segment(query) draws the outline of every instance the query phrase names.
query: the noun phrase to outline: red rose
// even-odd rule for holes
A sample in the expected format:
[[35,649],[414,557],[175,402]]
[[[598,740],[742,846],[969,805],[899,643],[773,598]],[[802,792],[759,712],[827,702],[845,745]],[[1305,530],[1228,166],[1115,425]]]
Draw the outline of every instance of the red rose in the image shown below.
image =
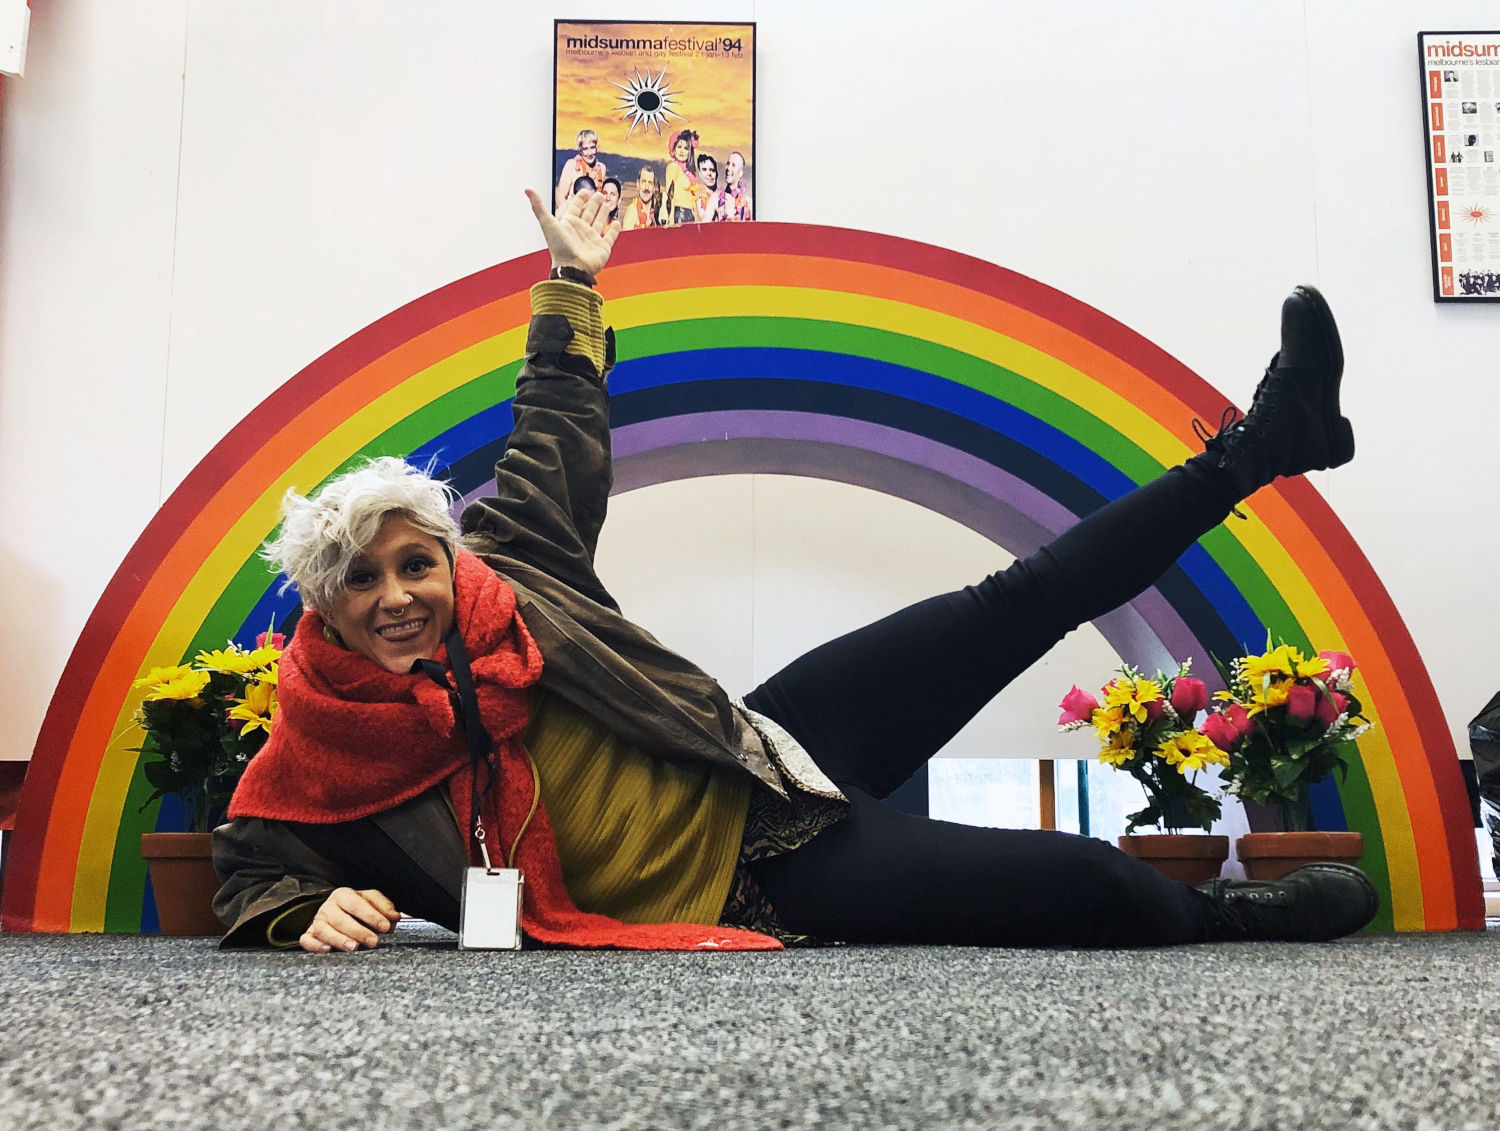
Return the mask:
[[1300,721],[1307,721],[1314,718],[1321,695],[1317,688],[1310,683],[1298,681],[1289,689],[1286,701],[1286,709],[1288,717]]
[[1165,700],[1158,698],[1153,700],[1141,703],[1146,713],[1147,722],[1151,722],[1161,718],[1165,710]]
[[1221,750],[1229,752],[1241,736],[1240,730],[1226,714],[1210,713],[1199,730]]
[[285,650],[285,634],[268,631],[258,635],[255,640],[256,648],[262,648],[268,645],[279,650]]
[[1198,711],[1203,710],[1208,705],[1208,694],[1206,686],[1203,681],[1192,677],[1183,676],[1175,679],[1171,699],[1171,703],[1175,711],[1185,719],[1193,719]]
[[1235,725],[1238,736],[1242,736],[1251,732],[1255,726],[1254,720],[1243,706],[1237,703],[1232,703],[1225,708],[1223,714]]
[[1099,701],[1091,694],[1080,689],[1075,684],[1059,705],[1062,712],[1059,719],[1059,726],[1091,721],[1093,711],[1099,708]]
[[1334,691],[1325,696],[1319,694],[1315,714],[1317,721],[1325,728],[1330,727],[1347,706],[1350,698],[1342,693]]
[[1348,674],[1352,675],[1356,665],[1351,655],[1342,651],[1324,651],[1319,653],[1319,657],[1328,662],[1330,672],[1337,671],[1343,671]]

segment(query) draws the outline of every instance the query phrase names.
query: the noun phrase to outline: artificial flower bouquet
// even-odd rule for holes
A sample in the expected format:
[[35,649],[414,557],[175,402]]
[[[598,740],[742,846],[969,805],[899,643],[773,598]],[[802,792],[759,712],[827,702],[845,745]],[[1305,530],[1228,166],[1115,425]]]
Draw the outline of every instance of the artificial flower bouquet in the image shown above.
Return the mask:
[[200,652],[192,663],[153,669],[132,685],[147,691],[134,719],[146,734],[138,752],[147,756],[143,773],[154,791],[141,808],[164,796],[176,793],[192,818],[192,832],[209,832],[222,818],[247,761],[264,746],[277,710],[278,663],[285,640],[281,633],[261,633],[252,651],[230,642],[225,649]]
[[1292,644],[1271,645],[1269,638],[1264,654],[1236,657],[1223,672],[1228,689],[1215,694],[1216,708],[1203,729],[1230,759],[1224,775],[1229,791],[1242,798],[1276,808],[1283,831],[1302,831],[1311,828],[1308,790],[1335,770],[1347,775],[1347,745],[1371,728],[1351,687],[1356,664],[1346,651],[1324,651],[1310,658]]
[[1062,701],[1059,725],[1064,731],[1093,727],[1100,742],[1100,761],[1129,774],[1142,784],[1149,800],[1145,808],[1127,817],[1127,835],[1144,826],[1158,826],[1174,833],[1190,827],[1209,830],[1222,811],[1219,799],[1197,784],[1198,775],[1210,765],[1224,765],[1228,757],[1223,748],[1193,723],[1209,702],[1205,683],[1189,675],[1191,661],[1184,661],[1173,676],[1158,671],[1151,679],[1127,665],[1101,689],[1099,698],[1074,686]]

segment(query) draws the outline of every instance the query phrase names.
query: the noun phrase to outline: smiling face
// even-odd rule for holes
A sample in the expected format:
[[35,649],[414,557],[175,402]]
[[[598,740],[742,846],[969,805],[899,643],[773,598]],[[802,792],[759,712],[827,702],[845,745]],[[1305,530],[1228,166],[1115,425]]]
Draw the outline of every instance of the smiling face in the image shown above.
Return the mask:
[[698,165],[699,176],[703,184],[708,188],[716,187],[717,170],[712,160],[706,157],[700,159]]
[[605,199],[604,209],[608,213],[612,213],[619,203],[619,189],[613,180],[606,180],[601,190]]
[[681,163],[685,163],[688,159],[690,154],[690,147],[689,142],[685,139],[678,139],[674,145],[673,150],[673,155],[674,159]]
[[639,176],[637,189],[638,197],[644,202],[648,203],[653,199],[655,188],[655,181],[654,172],[648,168],[642,170]]
[[579,152],[585,163],[590,166],[594,164],[597,158],[598,143],[596,137],[586,137],[579,144]]
[[726,163],[726,184],[733,186],[739,182],[744,173],[743,157],[738,151],[730,153]]
[[393,513],[384,518],[376,538],[354,560],[331,609],[320,610],[348,649],[360,653],[387,671],[405,675],[417,660],[433,657],[454,623],[454,581],[452,568],[440,541],[416,528],[403,514]]

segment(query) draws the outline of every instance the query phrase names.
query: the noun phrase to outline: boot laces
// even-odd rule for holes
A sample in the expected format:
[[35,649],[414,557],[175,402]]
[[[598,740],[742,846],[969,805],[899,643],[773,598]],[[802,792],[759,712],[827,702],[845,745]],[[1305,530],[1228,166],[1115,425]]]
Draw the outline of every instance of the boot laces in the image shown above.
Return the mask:
[[1223,410],[1217,431],[1211,433],[1206,425],[1195,416],[1191,423],[1195,435],[1208,451],[1221,451],[1229,434],[1242,418],[1238,409],[1231,404]]
[[[1235,447],[1230,441],[1243,427],[1247,420],[1233,404],[1224,409],[1216,432],[1211,433],[1201,420],[1194,417],[1191,423],[1195,435],[1207,451],[1220,454],[1219,467],[1227,467],[1232,463]],[[1230,511],[1234,516],[1243,520],[1247,516],[1235,505]]]
[[1287,371],[1277,369],[1273,358],[1273,364],[1266,369],[1256,389],[1249,412],[1244,419],[1248,428],[1274,412],[1281,399],[1285,384],[1283,377]]
[[1276,883],[1252,884],[1221,883],[1213,893],[1221,918],[1230,929],[1248,937],[1265,937],[1277,935],[1284,913],[1278,914],[1281,909],[1290,906],[1294,899],[1293,894],[1286,886]]

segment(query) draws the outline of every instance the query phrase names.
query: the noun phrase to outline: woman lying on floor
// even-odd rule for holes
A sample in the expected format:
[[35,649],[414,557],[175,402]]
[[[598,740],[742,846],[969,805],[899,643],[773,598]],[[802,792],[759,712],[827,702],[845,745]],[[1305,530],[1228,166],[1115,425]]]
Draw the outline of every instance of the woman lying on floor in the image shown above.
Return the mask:
[[1298,287],[1282,307],[1281,345],[1246,417],[1220,430],[1203,453],[1086,517],[1045,548],[964,590],[934,597],[812,650],[740,700],[624,617],[592,567],[611,483],[607,385],[614,347],[594,285],[619,231],[601,211],[602,198],[572,197],[556,218],[528,193],[555,267],[531,292],[533,313],[508,447],[496,468],[496,493],[451,518],[451,491],[400,460],[379,459],[306,498],[288,494],[283,530],[266,555],[297,584],[306,610],[280,668],[281,710],[269,744],[250,764],[214,844],[227,946],[283,946],[321,952],[372,947],[403,913],[457,928],[464,870],[485,860],[525,872],[522,928],[533,943],[641,947],[775,947],[778,940],[1117,947],[1244,939],[1330,940],[1364,927],[1378,908],[1373,885],[1352,867],[1313,864],[1276,883],[1218,880],[1199,890],[1171,880],[1099,840],[1055,832],[967,827],[898,813],[882,800],[933,756],[981,707],[1071,630],[1139,595],[1238,502],[1276,477],[1347,463],[1355,445],[1338,403],[1343,358],[1333,318],[1316,290]]

